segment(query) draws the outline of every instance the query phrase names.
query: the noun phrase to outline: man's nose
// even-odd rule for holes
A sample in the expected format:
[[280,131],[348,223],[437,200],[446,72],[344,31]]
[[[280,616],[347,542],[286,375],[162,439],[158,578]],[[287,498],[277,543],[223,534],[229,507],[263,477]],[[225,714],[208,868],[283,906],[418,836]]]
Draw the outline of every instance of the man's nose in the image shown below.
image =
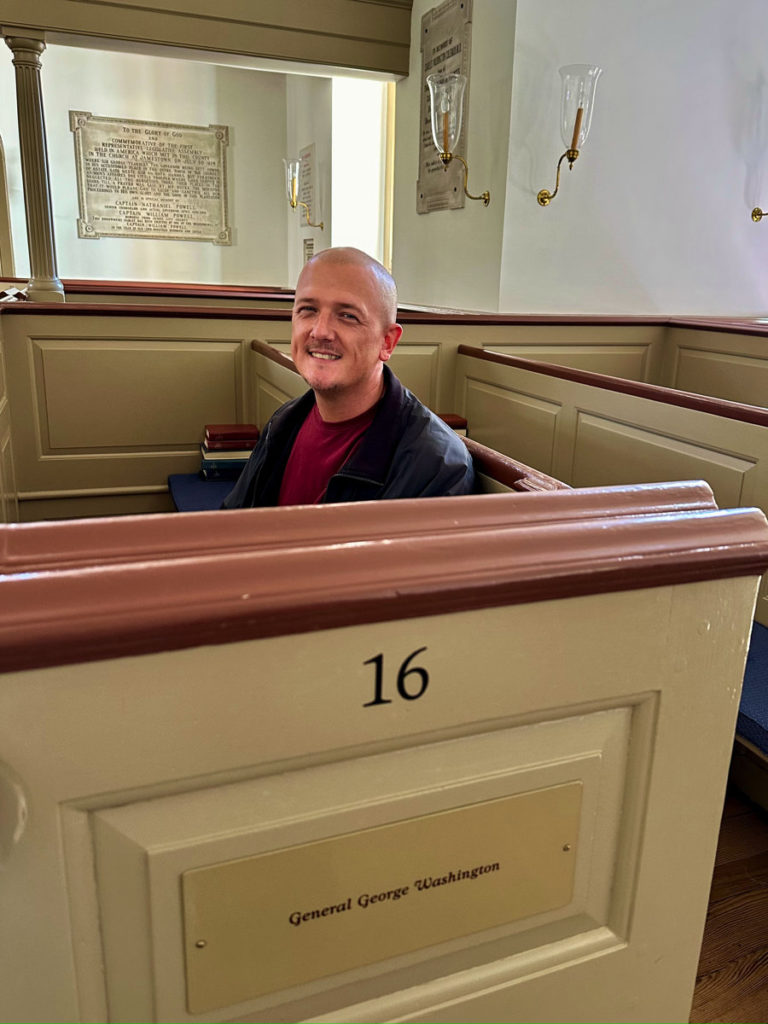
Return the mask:
[[332,336],[333,332],[331,316],[327,311],[319,310],[315,316],[311,333],[314,338],[327,338]]

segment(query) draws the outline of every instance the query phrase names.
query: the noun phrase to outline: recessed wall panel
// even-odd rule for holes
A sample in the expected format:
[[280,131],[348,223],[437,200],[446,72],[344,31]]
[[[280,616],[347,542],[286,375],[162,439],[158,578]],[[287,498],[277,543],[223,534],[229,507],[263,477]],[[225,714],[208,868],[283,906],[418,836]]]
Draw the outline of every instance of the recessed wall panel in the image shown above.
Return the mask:
[[743,356],[736,353],[703,351],[680,346],[678,353],[676,378],[672,386],[678,389],[759,406],[768,406],[768,358],[762,359]]
[[623,346],[619,345],[594,345],[580,344],[534,345],[518,343],[516,344],[497,344],[485,346],[489,351],[495,351],[517,357],[547,362],[566,367],[617,376],[629,380],[648,381],[648,357],[650,345]]
[[465,412],[469,425],[469,434],[472,439],[547,473],[552,471],[554,440],[560,405],[519,391],[503,388],[473,379],[467,379],[465,383]]
[[401,382],[425,404],[436,411],[449,412],[454,410],[436,410],[440,349],[440,345],[410,345],[401,343],[397,347],[390,361],[391,368]]
[[263,379],[256,379],[256,407],[258,411],[257,417],[261,428],[278,408],[295,396],[284,392],[272,383]]
[[579,958],[601,929],[624,926],[617,896],[616,850],[632,826],[625,802],[631,737],[640,738],[646,697],[635,703],[459,738],[167,797],[98,810],[92,820],[110,1007],[118,1019],[148,1019],[147,996],[152,990],[157,1019],[187,1020],[217,1010],[217,1019],[301,1019],[285,1007],[307,997],[338,1006],[371,994],[393,992],[416,971],[427,981],[526,949],[529,962],[525,974],[537,973],[553,941],[569,937],[560,959]]
[[38,340],[33,343],[41,447],[44,455],[73,450],[128,449],[138,446],[155,450],[170,445],[194,445],[200,441],[205,422],[235,422],[239,416],[240,345],[232,342],[183,342],[147,341],[136,338],[102,343],[89,341],[87,345],[72,341]]
[[577,487],[608,485],[613,484],[658,482],[668,480],[703,479],[710,483],[720,507],[739,505],[746,475],[756,466],[755,459],[727,454],[697,443],[597,415],[582,412],[577,415],[572,484]]

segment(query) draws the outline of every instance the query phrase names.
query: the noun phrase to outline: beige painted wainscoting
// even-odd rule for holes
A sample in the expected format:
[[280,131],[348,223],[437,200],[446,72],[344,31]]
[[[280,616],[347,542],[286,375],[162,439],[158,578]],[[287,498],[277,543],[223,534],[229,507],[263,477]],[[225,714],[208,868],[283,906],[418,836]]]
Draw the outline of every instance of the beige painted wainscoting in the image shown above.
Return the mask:
[[[576,487],[689,479],[706,479],[721,507],[757,506],[768,512],[768,426],[664,402],[664,389],[647,389],[661,400],[656,400],[554,375],[533,361],[528,368],[459,353],[455,406],[470,424],[470,435],[476,440]],[[763,585],[758,606],[758,620],[768,625],[768,580]],[[766,420],[768,414],[754,410]]]
[[[768,524],[757,510],[720,513],[705,488],[679,488],[680,508],[633,488],[577,491],[229,512],[230,531],[215,528],[223,513],[180,515],[164,546],[158,516],[0,528],[0,550],[15,553],[0,582],[0,945],[0,1008],[7,1020],[92,1021],[684,1021],[690,1008],[757,579],[768,563]],[[238,885],[192,903],[195,880],[246,868],[268,889],[274,918],[242,914]],[[429,842],[452,811],[490,812],[502,800],[518,829],[479,824],[464,862],[454,843]],[[323,869],[324,843],[354,852],[376,834],[404,840],[374,847],[348,876]],[[263,944],[283,952],[276,971],[261,971]],[[300,889],[289,877],[294,855],[309,858]],[[526,861],[526,826],[535,831],[540,855]],[[507,899],[520,889],[527,899],[496,906],[499,881]],[[547,808],[534,827],[519,806]],[[263,874],[267,862],[288,867],[288,878]],[[321,908],[350,901],[347,913],[322,915]],[[299,950],[323,952],[322,970]]]
[[[165,482],[169,473],[194,471],[198,463],[198,446],[205,422],[255,421],[261,426],[281,401],[302,391],[286,365],[269,367],[250,344],[255,339],[285,354],[290,349],[290,309],[264,309],[218,306],[184,306],[178,294],[165,305],[74,303],[49,307],[19,303],[0,308],[0,341],[5,361],[5,399],[0,398],[2,516],[7,520],[171,510]],[[399,315],[406,330],[390,364],[406,385],[436,412],[457,412],[457,351],[461,344],[648,383],[671,373],[689,389],[725,389],[732,400],[756,402],[760,398],[768,355],[767,335],[737,326],[622,320],[614,322],[428,313],[403,310]],[[475,438],[553,476],[568,480],[554,466],[552,442],[559,406],[536,388],[518,396],[514,440],[509,442],[505,391],[477,381],[472,402],[481,403],[479,437],[470,418],[470,430]],[[658,450],[656,480],[680,463],[680,446],[672,443],[669,455]],[[583,436],[608,429],[584,418],[579,425]],[[719,473],[732,476],[733,466],[721,458]],[[720,501],[733,500],[733,488]]]
[[[2,317],[3,347],[7,372],[11,430],[20,518],[24,521],[52,517],[171,510],[166,478],[170,473],[195,471],[199,466],[199,446],[206,422],[249,422],[252,416],[248,361],[253,328],[248,316],[148,314],[146,308],[135,316],[130,313],[79,316],[74,308],[65,315],[22,315]],[[280,323],[267,335],[285,338],[287,325]]]

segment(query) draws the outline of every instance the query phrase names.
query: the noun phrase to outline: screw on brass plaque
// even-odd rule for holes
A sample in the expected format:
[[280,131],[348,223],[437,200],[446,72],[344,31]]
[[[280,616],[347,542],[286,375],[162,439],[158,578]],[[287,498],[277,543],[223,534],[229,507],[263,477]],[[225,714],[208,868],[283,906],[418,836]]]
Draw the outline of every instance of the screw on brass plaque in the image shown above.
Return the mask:
[[206,940],[197,940],[195,943],[196,948],[201,949],[206,948],[207,944]]
[[572,848],[570,843],[565,843],[562,848],[564,853],[565,852],[570,852],[571,848]]

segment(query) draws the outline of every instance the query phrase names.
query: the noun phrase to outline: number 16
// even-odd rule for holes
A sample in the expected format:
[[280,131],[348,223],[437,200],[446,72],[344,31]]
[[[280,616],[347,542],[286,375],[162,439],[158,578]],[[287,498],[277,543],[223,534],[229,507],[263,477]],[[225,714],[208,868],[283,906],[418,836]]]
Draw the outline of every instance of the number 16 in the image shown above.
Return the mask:
[[[429,678],[426,669],[416,666],[408,667],[412,659],[418,654],[428,649],[424,646],[411,653],[400,666],[397,674],[396,689],[401,698],[407,700],[415,700],[423,696],[428,686]],[[372,700],[362,705],[367,707],[392,703],[393,700],[383,697],[383,654],[380,653],[362,663],[375,665],[375,694]],[[418,675],[420,682],[418,689],[410,693],[406,685],[406,678],[411,675]]]

